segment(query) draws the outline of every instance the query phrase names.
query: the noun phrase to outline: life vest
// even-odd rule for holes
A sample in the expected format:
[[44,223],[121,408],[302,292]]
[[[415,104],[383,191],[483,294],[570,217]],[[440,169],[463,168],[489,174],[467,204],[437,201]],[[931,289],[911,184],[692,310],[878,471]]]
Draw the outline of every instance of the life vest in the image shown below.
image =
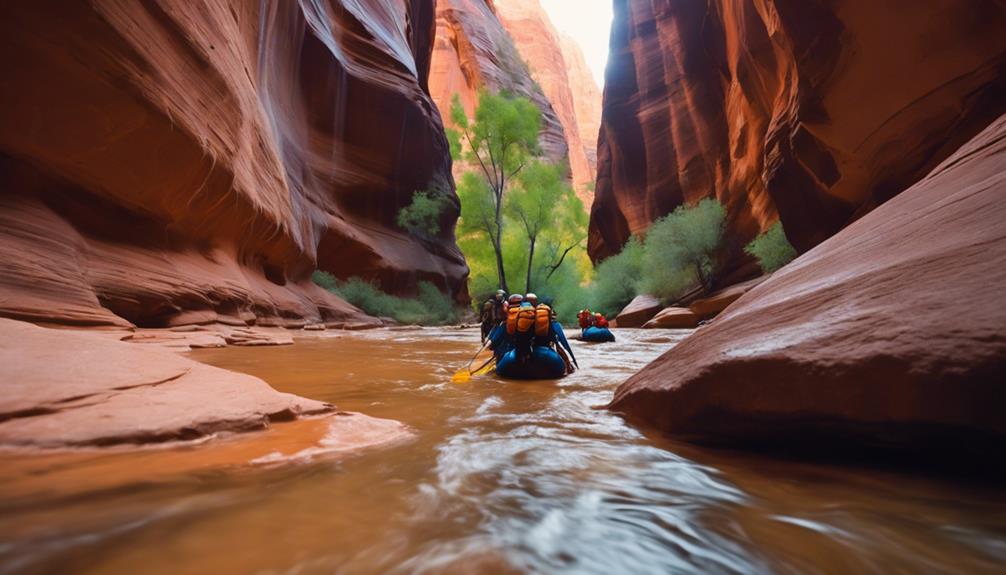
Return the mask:
[[507,333],[511,335],[522,334],[531,334],[535,325],[536,317],[536,309],[528,306],[511,306],[507,311]]
[[594,318],[589,310],[581,310],[578,314],[578,322],[581,329],[585,329],[594,325]]
[[547,337],[551,328],[551,319],[552,311],[550,307],[544,304],[540,304],[535,310],[535,318],[534,329],[536,337]]
[[606,328],[610,325],[608,321],[601,313],[596,313],[594,316],[594,325],[599,328]]

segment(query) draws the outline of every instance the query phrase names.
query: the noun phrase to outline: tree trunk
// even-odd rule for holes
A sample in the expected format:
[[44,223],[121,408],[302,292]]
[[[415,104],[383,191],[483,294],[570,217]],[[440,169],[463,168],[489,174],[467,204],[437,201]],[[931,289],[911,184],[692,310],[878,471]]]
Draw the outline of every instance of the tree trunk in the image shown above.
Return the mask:
[[696,271],[697,276],[700,282],[701,287],[703,293],[707,293],[710,287],[707,279],[702,270],[702,266],[700,260],[694,260],[694,264]]
[[529,252],[525,289],[525,293],[531,293],[531,285],[532,267],[535,247],[536,241],[536,236],[532,236],[530,239]]
[[504,264],[502,254],[502,215],[501,211],[502,201],[502,190],[498,190],[496,194],[495,218],[496,228],[496,240],[493,244],[498,274],[499,288],[509,293],[505,275]]

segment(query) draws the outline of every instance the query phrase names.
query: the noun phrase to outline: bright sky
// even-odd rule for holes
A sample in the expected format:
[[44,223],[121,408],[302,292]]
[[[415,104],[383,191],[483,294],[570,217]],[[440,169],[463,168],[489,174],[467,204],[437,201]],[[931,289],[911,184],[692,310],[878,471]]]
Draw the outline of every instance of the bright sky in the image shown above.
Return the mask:
[[612,17],[612,0],[539,0],[557,29],[573,38],[580,46],[584,54],[587,64],[591,69],[599,87],[604,86],[604,71],[607,61],[609,41],[609,33]]

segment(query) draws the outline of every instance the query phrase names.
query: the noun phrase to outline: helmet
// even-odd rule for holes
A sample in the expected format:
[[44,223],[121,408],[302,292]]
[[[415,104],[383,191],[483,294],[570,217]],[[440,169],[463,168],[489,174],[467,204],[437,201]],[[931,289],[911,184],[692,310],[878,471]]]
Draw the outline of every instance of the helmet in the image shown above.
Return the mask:
[[495,295],[495,299],[499,300],[503,300],[506,299],[506,292],[501,289],[496,291]]
[[525,300],[533,304],[537,304],[538,302],[538,296],[533,293],[529,293],[524,296]]
[[509,297],[508,302],[511,304],[518,304],[522,302],[524,298],[521,294],[514,294]]

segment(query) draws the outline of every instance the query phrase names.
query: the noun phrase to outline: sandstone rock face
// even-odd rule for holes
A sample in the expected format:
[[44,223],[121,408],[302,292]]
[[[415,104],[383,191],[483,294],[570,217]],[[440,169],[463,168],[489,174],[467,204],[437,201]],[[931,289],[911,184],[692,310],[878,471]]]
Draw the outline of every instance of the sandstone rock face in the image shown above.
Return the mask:
[[765,281],[768,276],[763,276],[735,284],[689,303],[688,309],[700,319],[707,319],[715,316],[723,311],[730,305],[756,286]]
[[637,296],[623,309],[619,313],[614,320],[617,322],[618,327],[629,328],[640,327],[655,316],[663,307],[658,299],[650,295],[642,294]]
[[464,300],[467,269],[451,233],[457,204],[444,217],[444,234],[435,241],[421,242],[399,231],[393,219],[417,189],[439,188],[453,198],[448,149],[438,112],[426,90],[434,28],[432,0],[389,0],[257,3],[222,0],[70,3],[45,0],[31,3],[4,3],[0,9],[0,58],[4,72],[0,94],[0,314],[38,321],[98,325],[175,325],[173,318],[187,311],[207,311],[248,323],[294,324],[362,320],[359,311],[313,285],[309,278],[316,265],[340,277],[361,276],[377,280],[388,290],[405,294],[426,279]]
[[562,126],[568,150],[574,188],[586,207],[591,205],[594,196],[588,185],[594,182],[596,171],[596,146],[601,114],[601,94],[587,66],[583,55],[575,41],[558,33],[538,0],[495,0],[494,4],[501,22],[513,40],[520,54],[531,70],[532,76],[539,85],[554,109]]
[[292,419],[302,415],[324,413],[335,409],[331,405],[276,391],[259,379],[194,362],[169,351],[109,340],[104,334],[41,328],[25,322],[0,319],[0,433],[0,445],[47,447],[105,445],[193,439],[221,431],[245,431],[267,427],[271,421]]
[[688,308],[672,307],[668,307],[663,309],[651,319],[641,326],[647,329],[689,329],[697,327],[701,318]]
[[429,82],[430,93],[450,126],[449,112],[453,96],[458,95],[469,117],[473,116],[477,103],[478,91],[483,88],[493,91],[506,91],[528,98],[542,111],[542,128],[539,141],[543,154],[550,162],[561,162],[568,156],[568,146],[562,123],[548,98],[536,84],[508,32],[500,21],[494,3],[490,0],[438,0],[436,11],[436,38],[433,52]]
[[596,197],[591,216],[589,252],[595,261],[617,252],[628,238],[683,203],[714,195],[729,209],[728,236],[735,251],[781,217],[790,240],[801,253],[914,183],[1006,109],[1003,69],[1006,65],[1006,6],[994,0],[976,0],[964,6],[954,0],[875,2],[856,0],[655,0],[651,2],[616,0],[599,147]]
[[[610,407],[669,432],[732,440],[802,438],[817,433],[926,447],[930,439],[964,433],[970,438],[984,433],[1001,441],[1006,435],[1006,305],[1006,218],[1006,116],[1002,117],[916,184],[786,266],[736,301],[709,326],[701,329],[620,386]],[[955,445],[966,449],[970,440]]]

